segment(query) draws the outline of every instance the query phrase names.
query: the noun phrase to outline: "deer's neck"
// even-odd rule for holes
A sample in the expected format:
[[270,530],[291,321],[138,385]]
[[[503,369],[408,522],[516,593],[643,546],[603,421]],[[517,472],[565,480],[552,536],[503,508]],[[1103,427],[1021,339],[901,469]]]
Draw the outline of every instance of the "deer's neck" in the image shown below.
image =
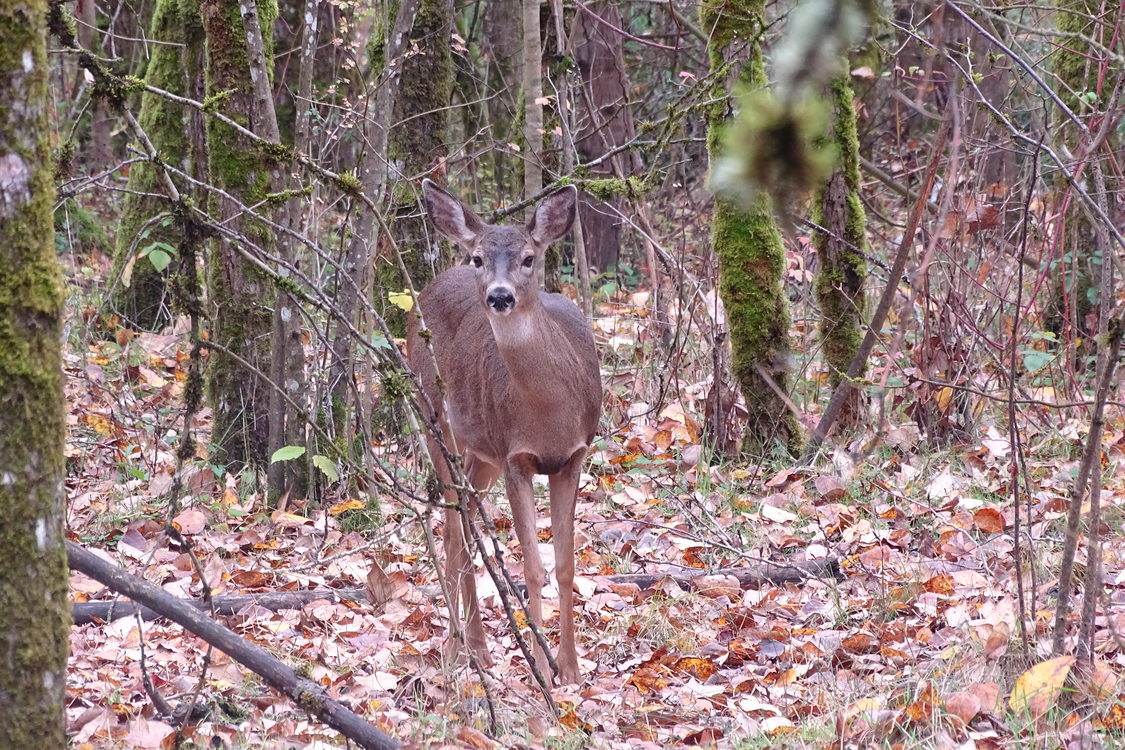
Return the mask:
[[537,304],[531,308],[502,318],[493,316],[489,319],[500,356],[504,361],[516,387],[521,390],[538,390],[542,385],[544,376],[557,380],[562,373],[558,371],[565,363],[574,359],[574,354],[570,352],[570,343],[542,304]]

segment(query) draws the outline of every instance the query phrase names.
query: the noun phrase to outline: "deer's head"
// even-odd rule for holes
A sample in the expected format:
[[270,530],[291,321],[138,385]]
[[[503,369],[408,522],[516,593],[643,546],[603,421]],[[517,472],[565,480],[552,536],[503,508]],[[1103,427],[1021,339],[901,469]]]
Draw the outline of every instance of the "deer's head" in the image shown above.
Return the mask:
[[423,190],[427,211],[434,226],[441,234],[454,241],[464,251],[469,265],[475,270],[482,299],[491,315],[506,316],[538,301],[538,285],[537,264],[548,246],[565,235],[574,220],[577,192],[573,186],[566,186],[548,195],[535,207],[530,220],[525,226],[503,226],[487,224],[471,209],[458,199],[429,180],[423,180]]

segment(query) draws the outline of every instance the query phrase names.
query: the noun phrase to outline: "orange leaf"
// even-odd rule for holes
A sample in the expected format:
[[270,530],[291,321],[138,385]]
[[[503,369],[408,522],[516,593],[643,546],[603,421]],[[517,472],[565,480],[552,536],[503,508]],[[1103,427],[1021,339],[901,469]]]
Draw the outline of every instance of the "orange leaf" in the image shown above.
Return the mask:
[[689,674],[701,681],[705,681],[717,672],[717,668],[715,664],[708,660],[696,657],[684,657],[674,664],[675,669]]
[[907,707],[904,712],[906,716],[915,722],[919,723],[928,722],[933,716],[938,698],[936,691],[931,685],[927,685],[921,692],[916,700]]
[[467,747],[476,748],[479,750],[489,750],[500,747],[498,743],[472,727],[461,725],[457,730],[457,738],[461,747]]
[[1118,696],[1117,700],[1111,702],[1104,714],[1094,720],[1095,727],[1108,730],[1120,732],[1125,728],[1125,696]]
[[331,506],[328,511],[332,516],[337,516],[347,511],[365,509],[367,504],[355,498],[351,498]]
[[661,673],[652,667],[642,666],[633,673],[626,682],[626,685],[633,685],[641,694],[652,694],[663,690],[668,687],[668,682]]
[[981,508],[975,512],[973,516],[974,524],[978,530],[988,533],[999,533],[1005,530],[1006,525],[1002,514],[994,508]]
[[924,585],[925,590],[932,593],[936,593],[944,595],[952,595],[955,589],[954,580],[949,574],[944,573],[927,580]]

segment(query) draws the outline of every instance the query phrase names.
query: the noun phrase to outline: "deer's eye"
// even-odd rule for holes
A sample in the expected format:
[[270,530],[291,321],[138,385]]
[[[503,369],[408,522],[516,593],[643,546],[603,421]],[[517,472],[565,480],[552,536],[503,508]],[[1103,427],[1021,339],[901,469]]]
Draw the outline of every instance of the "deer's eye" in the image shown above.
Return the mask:
[[476,268],[480,268],[483,264],[483,260],[481,256],[477,255],[473,255],[470,259],[471,264]]
[[532,268],[534,264],[534,256],[529,255],[523,259],[522,264],[523,268]]

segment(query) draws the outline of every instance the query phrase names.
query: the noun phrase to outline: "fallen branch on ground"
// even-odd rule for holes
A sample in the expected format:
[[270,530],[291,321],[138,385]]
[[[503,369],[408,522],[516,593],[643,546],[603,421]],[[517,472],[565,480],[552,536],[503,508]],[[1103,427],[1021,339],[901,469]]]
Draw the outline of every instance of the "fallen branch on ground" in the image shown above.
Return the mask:
[[79,571],[158,614],[179,624],[262,677],[270,686],[286,695],[297,705],[360,746],[369,750],[390,750],[401,747],[401,743],[376,728],[335,699],[330,698],[320,686],[299,676],[296,672],[255,644],[244,639],[204,614],[192,604],[171,596],[153,584],[138,578],[72,542],[67,542],[69,568]]
[[[767,562],[754,565],[728,568],[711,571],[682,569],[675,572],[622,574],[589,577],[602,586],[634,584],[643,589],[651,587],[665,579],[671,579],[685,589],[693,588],[693,581],[706,576],[732,576],[744,587],[763,584],[799,583],[809,579],[842,579],[838,562],[832,558],[781,563]],[[215,612],[220,615],[235,615],[251,605],[273,611],[302,608],[312,601],[369,601],[365,587],[340,589],[319,588],[307,590],[222,595],[213,597]],[[107,622],[140,612],[143,619],[149,620],[168,615],[154,607],[119,600],[81,602],[71,605],[74,624],[85,624],[98,621]],[[207,605],[200,599],[176,599],[164,594],[180,606],[202,611]],[[118,592],[125,593],[98,578],[101,582]]]

